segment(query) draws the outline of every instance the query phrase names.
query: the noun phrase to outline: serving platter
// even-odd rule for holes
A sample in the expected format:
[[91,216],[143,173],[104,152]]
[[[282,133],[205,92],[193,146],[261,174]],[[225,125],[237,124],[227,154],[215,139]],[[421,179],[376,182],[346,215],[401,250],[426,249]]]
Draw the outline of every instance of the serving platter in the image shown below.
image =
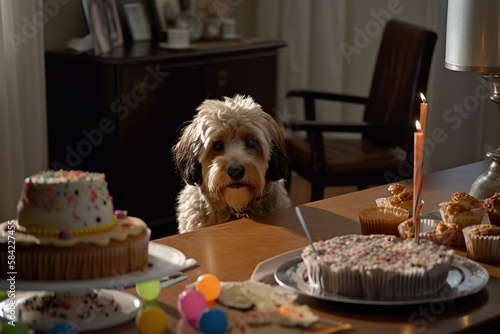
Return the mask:
[[[148,253],[149,266],[145,270],[122,274],[118,273],[110,277],[94,279],[59,281],[41,281],[19,280],[15,280],[15,287],[16,291],[52,291],[56,292],[67,291],[77,291],[89,289],[110,289],[121,290],[140,282],[159,278],[178,271],[184,266],[186,259],[185,255],[178,250],[169,246],[153,242],[149,242]],[[0,289],[5,290],[9,290],[9,282],[6,280],[0,280]]]
[[488,282],[489,278],[488,272],[479,264],[474,261],[464,257],[455,256],[453,263],[447,278],[447,284],[439,291],[433,294],[410,300],[373,300],[357,297],[352,297],[335,294],[315,288],[308,282],[305,265],[301,258],[296,258],[286,261],[277,267],[275,271],[274,276],[279,285],[303,295],[329,301],[355,304],[378,305],[406,305],[445,301],[450,301],[477,293],[483,289]]

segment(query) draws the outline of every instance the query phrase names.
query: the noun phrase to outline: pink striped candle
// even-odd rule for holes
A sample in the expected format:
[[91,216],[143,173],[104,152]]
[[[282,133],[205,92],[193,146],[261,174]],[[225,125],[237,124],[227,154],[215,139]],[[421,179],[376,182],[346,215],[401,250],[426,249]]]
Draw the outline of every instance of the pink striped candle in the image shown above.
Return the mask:
[[422,131],[419,121],[416,121],[416,128],[417,130],[414,134],[414,158],[413,181],[413,218],[415,233],[415,237],[417,244],[419,241],[419,236],[420,226],[419,215],[421,207],[422,196],[423,176],[423,162],[424,134]]

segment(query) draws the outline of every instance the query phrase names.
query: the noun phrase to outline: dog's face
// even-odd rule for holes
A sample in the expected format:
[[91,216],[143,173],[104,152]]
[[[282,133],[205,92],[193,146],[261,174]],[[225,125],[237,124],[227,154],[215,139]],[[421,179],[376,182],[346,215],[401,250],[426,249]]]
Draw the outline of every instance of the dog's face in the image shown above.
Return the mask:
[[278,180],[286,176],[288,172],[288,162],[285,155],[285,144],[283,136],[278,125],[270,115],[262,111],[261,107],[248,97],[237,96],[232,99],[226,97],[224,101],[214,100],[206,100],[197,109],[198,113],[187,127],[183,129],[180,140],[173,148],[174,159],[179,173],[188,184],[200,186],[211,195],[223,201],[236,210],[240,210],[255,196],[262,194],[267,180],[272,181]]

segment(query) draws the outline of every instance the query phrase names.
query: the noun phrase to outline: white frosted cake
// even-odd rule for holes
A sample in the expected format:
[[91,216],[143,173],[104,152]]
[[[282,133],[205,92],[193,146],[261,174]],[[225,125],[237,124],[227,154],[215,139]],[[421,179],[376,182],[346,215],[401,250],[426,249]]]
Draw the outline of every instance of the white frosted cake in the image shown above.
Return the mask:
[[17,221],[26,233],[41,235],[57,235],[70,232],[72,236],[89,234],[109,230],[117,225],[112,199],[109,194],[104,174],[79,171],[42,171],[25,179],[17,210]]
[[372,235],[345,235],[314,243],[318,256],[310,245],[304,248],[301,256],[306,267],[309,281],[315,288],[335,294],[373,300],[401,300],[429,295],[438,291],[444,286],[453,260],[454,253],[443,246],[436,245],[427,240],[421,240],[418,245],[413,239],[402,239],[394,236],[376,234]]
[[[5,244],[14,238],[16,242],[15,257],[15,269],[18,279],[31,280],[58,280],[99,278],[122,274],[146,268],[148,264],[148,245],[150,237],[150,231],[142,220],[122,214],[119,218],[115,213],[112,198],[109,194],[104,174],[79,171],[68,171],[61,170],[39,172],[25,179],[17,208],[17,221],[13,220],[2,224],[0,230],[0,244]],[[7,269],[8,259],[7,246],[0,249],[0,266]]]

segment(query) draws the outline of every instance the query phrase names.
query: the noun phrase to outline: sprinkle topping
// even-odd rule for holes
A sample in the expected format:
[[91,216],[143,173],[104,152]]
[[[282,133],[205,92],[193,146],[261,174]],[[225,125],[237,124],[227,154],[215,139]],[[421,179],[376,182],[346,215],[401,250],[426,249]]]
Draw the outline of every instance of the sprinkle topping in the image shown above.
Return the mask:
[[[385,269],[396,268],[429,267],[435,265],[437,261],[447,256],[446,248],[436,245],[429,241],[422,239],[418,245],[413,239],[403,239],[388,235],[344,235],[327,240],[315,242],[314,244],[320,255],[315,260],[343,267],[347,266],[352,268],[365,267],[375,268],[379,267]],[[311,246],[307,246],[303,251],[303,255],[308,257],[315,256]]]

